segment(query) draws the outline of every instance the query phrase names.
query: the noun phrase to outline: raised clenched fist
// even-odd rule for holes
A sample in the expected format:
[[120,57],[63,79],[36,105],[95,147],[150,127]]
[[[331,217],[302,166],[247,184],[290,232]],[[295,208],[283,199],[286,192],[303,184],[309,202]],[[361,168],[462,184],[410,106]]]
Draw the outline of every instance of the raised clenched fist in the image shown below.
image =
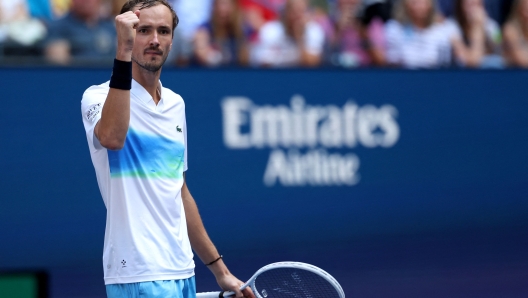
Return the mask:
[[116,16],[115,20],[117,36],[117,50],[116,59],[124,61],[131,61],[132,51],[136,34],[136,28],[139,23],[140,11],[138,10],[134,12],[129,11],[122,14]]

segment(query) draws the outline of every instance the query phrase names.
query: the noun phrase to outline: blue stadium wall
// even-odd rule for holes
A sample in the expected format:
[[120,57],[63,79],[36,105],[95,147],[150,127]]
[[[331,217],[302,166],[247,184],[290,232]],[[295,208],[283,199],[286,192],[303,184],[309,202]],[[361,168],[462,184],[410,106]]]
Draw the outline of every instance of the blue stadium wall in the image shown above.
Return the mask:
[[[186,103],[189,159],[188,185],[198,204],[209,233],[223,254],[231,255],[231,263],[245,255],[262,257],[240,269],[245,275],[269,261],[279,261],[285,258],[312,262],[336,274],[349,294],[353,292],[346,275],[350,253],[366,239],[398,239],[420,235],[424,238],[442,235],[495,235],[489,242],[499,241],[505,246],[525,248],[528,231],[528,71],[418,71],[262,70],[170,70],[162,74],[163,85],[182,95]],[[2,115],[0,119],[0,270],[95,267],[97,278],[102,278],[101,259],[105,219],[105,208],[98,189],[81,119],[80,101],[85,88],[108,80],[111,71],[98,69],[5,69],[0,69]],[[332,254],[317,264],[317,253],[326,251]]]

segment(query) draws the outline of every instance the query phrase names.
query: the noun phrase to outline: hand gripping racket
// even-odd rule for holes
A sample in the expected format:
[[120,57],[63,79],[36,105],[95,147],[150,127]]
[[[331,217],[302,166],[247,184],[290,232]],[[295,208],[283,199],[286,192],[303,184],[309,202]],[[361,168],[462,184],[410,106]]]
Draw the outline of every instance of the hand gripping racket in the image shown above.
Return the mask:
[[[276,262],[263,267],[256,272],[239,290],[242,290],[249,286],[257,298],[345,298],[344,293],[339,283],[329,274],[323,270],[315,266],[309,264],[297,262]],[[204,293],[197,293],[197,298],[220,298],[233,296],[234,292],[208,292]]]

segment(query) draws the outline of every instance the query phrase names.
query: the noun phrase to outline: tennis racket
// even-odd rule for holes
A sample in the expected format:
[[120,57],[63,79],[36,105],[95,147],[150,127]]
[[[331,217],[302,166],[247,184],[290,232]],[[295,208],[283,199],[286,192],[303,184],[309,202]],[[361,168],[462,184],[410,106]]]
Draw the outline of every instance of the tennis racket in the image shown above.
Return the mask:
[[[329,274],[323,270],[315,266],[309,264],[297,262],[277,262],[265,266],[258,270],[239,290],[242,290],[249,286],[257,298],[345,298],[344,293],[339,283]],[[235,292],[208,292],[204,293],[197,293],[197,298],[220,298],[233,296]]]

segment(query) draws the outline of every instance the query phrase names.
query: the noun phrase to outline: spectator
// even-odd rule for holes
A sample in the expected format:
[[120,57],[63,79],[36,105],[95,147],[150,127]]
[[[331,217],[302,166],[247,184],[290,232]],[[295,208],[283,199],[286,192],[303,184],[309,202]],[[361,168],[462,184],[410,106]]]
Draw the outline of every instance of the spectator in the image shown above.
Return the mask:
[[[485,8],[489,17],[494,20],[500,24],[503,23],[508,13],[510,5],[513,0],[483,0],[483,5]],[[456,0],[437,0],[441,13],[446,17],[454,17],[456,12]]]
[[372,20],[380,19],[384,22],[388,21],[390,18],[392,0],[362,0],[363,4],[362,22],[369,25]]
[[512,8],[511,13],[503,29],[504,33],[504,42],[505,58],[510,66],[528,68],[528,0],[516,0]]
[[28,15],[26,7],[24,0],[0,0],[0,44],[8,38],[9,30],[9,25],[14,22],[20,21],[26,19]]
[[[210,19],[213,0],[170,0],[171,5],[180,17],[180,21],[175,31],[175,37],[179,42],[173,42],[173,49],[171,52],[171,56],[178,56],[175,58],[181,66],[188,64],[193,54],[193,43],[197,30]],[[168,60],[173,60],[170,56]]]
[[502,67],[503,63],[500,55],[501,33],[498,24],[492,19],[487,14],[482,0],[457,0],[455,4],[455,21],[449,20],[448,22],[452,27],[454,31],[452,42],[453,49],[457,62],[464,66],[471,67]]
[[196,34],[194,52],[198,64],[206,66],[233,65],[247,65],[249,56],[247,39],[248,33],[243,23],[243,17],[237,0],[215,0],[213,4],[213,9],[210,21],[200,27]]
[[375,65],[380,66],[385,64],[385,48],[384,27],[383,20],[377,17],[371,20],[369,24],[364,24],[360,19],[361,0],[338,0],[336,4],[336,8],[332,14],[335,26],[335,33],[331,38],[331,60],[332,64],[346,67],[353,67]]
[[260,66],[285,67],[286,66],[316,66],[320,64],[325,40],[324,36],[324,32],[320,25],[308,19],[308,4],[307,0],[287,0],[281,20],[267,22],[261,29],[251,51],[251,58],[252,64]]
[[[252,32],[258,32],[263,25],[267,22],[278,18],[279,6],[282,4],[283,0],[275,1],[267,0],[240,0],[239,2],[243,13],[245,22],[247,23],[250,28]],[[255,36],[251,36],[252,40]]]
[[9,56],[17,56],[36,55],[40,54],[41,50],[39,43],[46,36],[46,27],[39,21],[30,17],[28,10],[27,3],[23,0],[0,0],[0,56],[4,55]]
[[98,62],[110,62],[115,56],[115,51],[116,47],[115,42],[116,35],[114,23],[109,20],[101,19],[100,14],[101,0],[72,0],[70,11],[65,17],[51,23],[49,28],[50,32],[46,43],[45,54],[49,62],[64,65],[70,64],[74,58],[79,62],[89,63]]
[[451,59],[450,31],[446,25],[438,22],[439,17],[433,0],[401,0],[395,4],[394,11],[394,20],[389,21],[386,26],[387,52],[387,59],[390,64],[401,66],[408,68],[432,68],[450,65]]

